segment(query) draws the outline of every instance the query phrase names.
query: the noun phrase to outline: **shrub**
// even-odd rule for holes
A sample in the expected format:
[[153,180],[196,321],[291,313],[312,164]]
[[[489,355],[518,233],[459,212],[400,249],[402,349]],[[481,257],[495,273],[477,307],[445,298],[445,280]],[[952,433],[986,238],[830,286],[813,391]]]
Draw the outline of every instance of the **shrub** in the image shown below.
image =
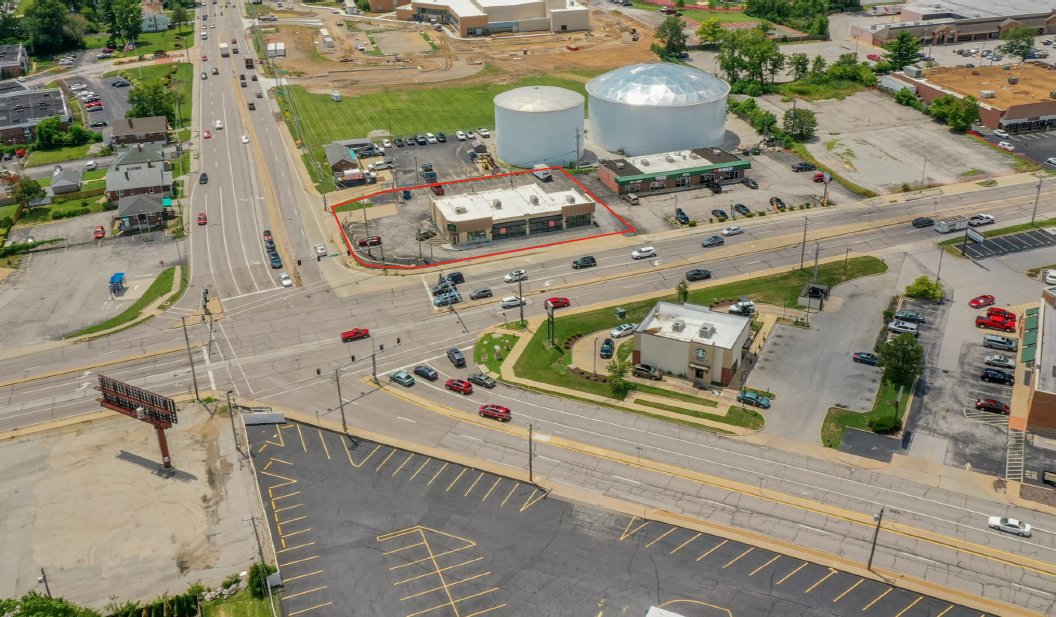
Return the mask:
[[267,576],[278,571],[275,567],[268,564],[253,563],[249,570],[248,583],[248,588],[252,595],[258,599],[262,599],[266,597],[268,592],[267,581]]
[[891,433],[900,428],[900,422],[896,418],[894,414],[885,414],[885,415],[869,418],[867,422],[870,429],[879,434]]
[[697,224],[698,223],[694,220],[690,220],[688,223],[688,226],[691,227],[695,227]]
[[227,589],[238,584],[241,579],[239,574],[235,573],[230,575],[224,580],[222,584],[222,588]]
[[9,216],[5,216],[0,222],[0,229],[7,229],[13,226],[13,219]]
[[933,300],[940,300],[944,295],[940,284],[923,275],[906,287],[906,295],[913,298],[923,298]]

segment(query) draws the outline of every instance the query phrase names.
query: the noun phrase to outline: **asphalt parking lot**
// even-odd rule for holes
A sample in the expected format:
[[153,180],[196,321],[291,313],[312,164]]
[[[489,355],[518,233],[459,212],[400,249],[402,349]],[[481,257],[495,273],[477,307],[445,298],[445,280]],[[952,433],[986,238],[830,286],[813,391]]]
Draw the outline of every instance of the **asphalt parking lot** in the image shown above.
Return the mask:
[[980,259],[988,257],[998,257],[1013,253],[1051,246],[1056,244],[1056,236],[1046,230],[1033,230],[986,239],[982,243],[976,243],[969,240],[964,249],[965,253],[973,259]]
[[[92,112],[86,113],[89,123],[105,119],[111,126],[116,119],[123,119],[129,107],[127,98],[130,87],[121,88],[110,85],[121,78],[115,77],[108,78],[81,76],[79,77],[71,77],[66,80],[66,84],[83,83],[87,86],[86,91],[92,91],[100,98],[103,105],[103,111]],[[96,127],[91,130],[101,132],[105,127]]]
[[532,485],[377,443],[346,439],[337,434],[297,424],[247,427],[259,486],[284,583],[283,614],[338,615],[366,605],[379,614],[398,616],[432,615],[615,614],[639,615],[660,603],[689,617],[731,614],[746,617],[801,614],[810,612],[911,617],[975,617],[978,612],[809,562],[706,534],[550,497]]
[[1005,138],[999,137],[993,134],[992,130],[982,127],[977,128],[984,139],[995,145],[1001,142],[1008,142],[1014,147],[1016,152],[1042,165],[1047,169],[1052,169],[1056,166],[1046,163],[1049,158],[1056,158],[1056,133],[1048,132],[1009,133],[1009,137]]

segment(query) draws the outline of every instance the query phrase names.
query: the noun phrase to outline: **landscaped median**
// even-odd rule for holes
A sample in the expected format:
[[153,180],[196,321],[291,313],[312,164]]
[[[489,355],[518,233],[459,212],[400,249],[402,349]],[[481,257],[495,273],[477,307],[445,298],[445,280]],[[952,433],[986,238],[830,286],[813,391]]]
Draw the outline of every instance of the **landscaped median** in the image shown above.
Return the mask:
[[[486,332],[477,344],[475,359],[480,366],[511,384],[721,433],[742,434],[761,429],[764,424],[763,416],[757,410],[736,404],[720,409],[716,400],[687,393],[672,385],[655,386],[633,381],[629,395],[621,396],[615,391],[608,377],[573,365],[571,346],[580,337],[612,328],[622,323],[640,323],[657,301],[677,302],[676,293],[651,295],[587,310],[579,309],[569,310],[555,318],[555,346],[549,342],[542,318],[535,318],[528,323],[533,334],[514,335],[499,327]],[[744,276],[726,281],[712,281],[689,289],[688,303],[707,306],[744,296],[760,304],[797,307],[799,294],[805,284],[813,279],[812,268],[760,276]],[[848,260],[833,260],[819,265],[817,282],[833,287],[843,280],[845,266],[847,280],[887,272],[886,263],[874,257],[864,256]],[[503,354],[502,361],[494,357],[497,343]],[[627,315],[616,318],[615,307],[623,308]],[[489,354],[486,362],[481,354]]]
[[[838,450],[842,441],[843,434],[847,428],[853,428],[868,432],[873,432],[870,422],[888,416],[894,416],[896,412],[895,400],[900,386],[885,379],[881,384],[872,408],[869,412],[859,412],[839,407],[833,407],[829,408],[822,426],[821,437],[824,445]],[[908,399],[911,386],[906,386],[903,395],[904,401]],[[899,421],[904,417],[904,413],[899,410]],[[904,403],[902,409],[909,403]]]

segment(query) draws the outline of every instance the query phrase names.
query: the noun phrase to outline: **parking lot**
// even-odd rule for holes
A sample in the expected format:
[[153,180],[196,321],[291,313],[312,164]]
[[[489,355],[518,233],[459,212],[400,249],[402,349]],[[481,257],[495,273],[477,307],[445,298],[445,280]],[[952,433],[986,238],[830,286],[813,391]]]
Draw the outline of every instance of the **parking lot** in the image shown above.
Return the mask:
[[437,615],[523,614],[530,605],[532,614],[644,614],[650,606],[663,604],[689,617],[731,614],[745,617],[812,612],[868,613],[887,617],[976,616],[979,612],[829,568],[720,537],[553,498],[532,485],[408,451],[296,424],[247,427],[260,490],[285,586],[282,601],[284,614],[342,615],[357,606],[370,606],[376,613],[396,616]]
[[988,238],[982,243],[976,243],[970,240],[964,250],[967,255],[973,259],[980,259],[988,257],[998,257],[1013,253],[1051,246],[1056,244],[1056,237],[1048,230],[1033,230],[1024,232]]
[[1046,169],[1052,169],[1056,167],[1046,161],[1056,158],[1056,134],[1051,132],[1009,133],[1008,137],[1000,137],[993,134],[992,130],[984,127],[979,127],[980,132],[985,140],[996,145],[1001,142],[1006,142],[1012,145],[1016,152],[1042,165]]
[[[114,119],[122,119],[129,108],[127,100],[129,87],[115,87],[110,84],[120,80],[119,76],[108,78],[90,76],[69,77],[64,81],[68,85],[83,83],[88,87],[80,92],[92,91],[100,100],[103,105],[101,111],[90,112],[86,114],[89,124],[99,121],[105,121],[112,126]],[[91,127],[95,132],[102,132],[105,127]]]

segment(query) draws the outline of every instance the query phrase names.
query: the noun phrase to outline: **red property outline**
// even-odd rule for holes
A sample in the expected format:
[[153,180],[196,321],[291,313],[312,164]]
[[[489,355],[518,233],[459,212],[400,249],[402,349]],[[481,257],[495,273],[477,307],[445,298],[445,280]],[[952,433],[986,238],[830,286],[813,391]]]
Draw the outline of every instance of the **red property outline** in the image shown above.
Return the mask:
[[539,170],[528,170],[490,176],[485,176],[430,184],[411,187],[405,187],[378,192],[331,206],[331,212],[346,242],[347,249],[360,265],[373,268],[410,270],[422,268],[427,268],[488,257],[544,248],[563,244],[628,233],[637,231],[603,202],[565,170],[558,166],[545,169],[561,171],[585,192],[603,206],[626,226],[626,230],[582,238],[571,239],[552,243],[497,252],[479,256],[459,258],[441,262],[435,262],[427,265],[403,266],[366,263],[359,258],[348,237],[346,231],[338,219],[335,209],[346,204],[388,193],[427,188],[432,186],[457,183],[492,178],[498,178],[534,172]]

